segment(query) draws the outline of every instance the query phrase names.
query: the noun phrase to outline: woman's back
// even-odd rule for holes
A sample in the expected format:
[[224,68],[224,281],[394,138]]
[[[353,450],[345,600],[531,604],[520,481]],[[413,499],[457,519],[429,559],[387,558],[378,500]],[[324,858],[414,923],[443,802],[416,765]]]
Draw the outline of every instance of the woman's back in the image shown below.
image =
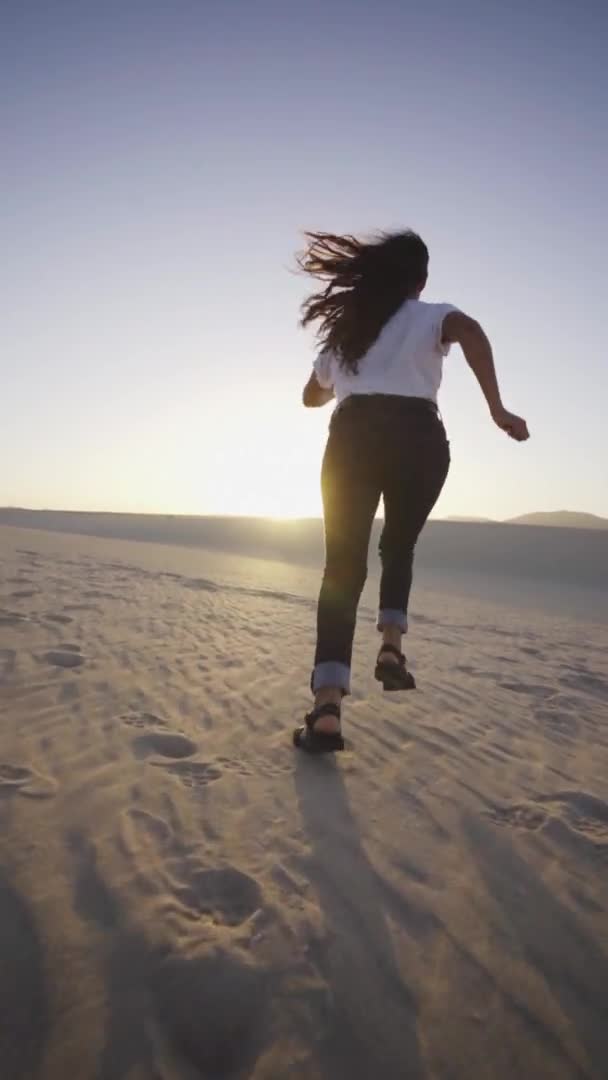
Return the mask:
[[412,298],[405,301],[383,327],[378,336],[364,355],[359,359],[356,372],[339,363],[333,351],[328,348],[322,351],[313,364],[319,385],[326,388],[333,387],[338,404],[351,394],[384,394],[427,399],[436,403],[442,377],[443,361],[449,350],[449,343],[442,342],[443,320],[449,312],[456,310],[453,305],[442,303],[428,303]]

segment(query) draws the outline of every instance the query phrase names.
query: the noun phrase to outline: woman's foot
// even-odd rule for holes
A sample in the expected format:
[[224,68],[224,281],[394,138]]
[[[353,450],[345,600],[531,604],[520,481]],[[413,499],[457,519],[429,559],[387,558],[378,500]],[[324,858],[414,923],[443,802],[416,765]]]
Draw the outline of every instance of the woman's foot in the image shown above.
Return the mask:
[[389,624],[384,627],[382,632],[383,642],[378,657],[378,662],[383,663],[391,663],[398,664],[402,655],[402,640],[403,632],[400,626],[396,624]]
[[401,654],[400,650],[394,651],[392,647],[387,645],[383,645],[378,655],[377,662],[381,664],[392,664],[396,666],[400,663],[400,658]]
[[328,701],[326,703],[316,706],[305,718],[305,723],[294,731],[293,740],[295,746],[310,753],[315,754],[340,751],[344,749],[344,742],[340,729],[340,706],[334,702]]
[[407,669],[405,655],[396,647],[385,642],[381,648],[376,662],[375,675],[376,680],[382,682],[384,691],[410,690],[417,688],[412,674]]
[[[315,694],[313,712],[319,714],[313,722],[313,730],[319,734],[336,734],[340,732],[340,709],[343,694],[341,688],[331,687],[320,688]],[[326,706],[334,706],[337,712],[330,708],[325,711]]]

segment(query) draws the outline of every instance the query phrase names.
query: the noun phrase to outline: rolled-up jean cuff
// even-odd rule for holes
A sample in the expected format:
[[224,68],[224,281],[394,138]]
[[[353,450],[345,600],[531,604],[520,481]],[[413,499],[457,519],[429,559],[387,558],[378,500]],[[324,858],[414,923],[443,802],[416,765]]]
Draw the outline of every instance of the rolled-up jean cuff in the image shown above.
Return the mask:
[[314,669],[312,674],[311,685],[313,693],[325,687],[338,687],[342,689],[345,695],[350,693],[350,669],[346,664],[335,661],[326,661],[317,664]]
[[378,613],[377,628],[380,633],[386,626],[395,625],[399,627],[403,633],[407,632],[408,626],[407,617],[404,611],[396,609],[380,609]]

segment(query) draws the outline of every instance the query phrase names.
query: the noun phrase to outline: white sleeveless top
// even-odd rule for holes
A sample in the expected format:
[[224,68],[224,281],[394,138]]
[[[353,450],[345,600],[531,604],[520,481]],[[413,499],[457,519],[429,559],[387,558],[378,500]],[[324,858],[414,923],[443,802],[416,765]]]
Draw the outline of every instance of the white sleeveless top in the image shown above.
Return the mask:
[[423,398],[437,403],[437,397],[442,378],[443,360],[449,351],[450,345],[441,341],[443,321],[447,314],[458,309],[448,303],[429,303],[409,298],[385,325],[375,342],[359,361],[356,375],[342,368],[330,349],[323,350],[312,364],[319,384],[324,388],[333,390],[338,404],[351,394],[387,394]]

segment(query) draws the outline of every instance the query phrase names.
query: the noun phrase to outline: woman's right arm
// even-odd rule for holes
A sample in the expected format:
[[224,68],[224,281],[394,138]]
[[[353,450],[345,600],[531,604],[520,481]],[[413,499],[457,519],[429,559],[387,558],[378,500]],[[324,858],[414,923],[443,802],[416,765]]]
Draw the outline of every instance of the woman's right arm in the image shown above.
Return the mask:
[[494,422],[512,438],[520,442],[529,438],[528,428],[525,420],[505,409],[502,403],[490,342],[479,323],[470,317],[458,311],[452,311],[445,316],[442,326],[442,342],[459,344],[471,369],[475,375],[487,403]]

